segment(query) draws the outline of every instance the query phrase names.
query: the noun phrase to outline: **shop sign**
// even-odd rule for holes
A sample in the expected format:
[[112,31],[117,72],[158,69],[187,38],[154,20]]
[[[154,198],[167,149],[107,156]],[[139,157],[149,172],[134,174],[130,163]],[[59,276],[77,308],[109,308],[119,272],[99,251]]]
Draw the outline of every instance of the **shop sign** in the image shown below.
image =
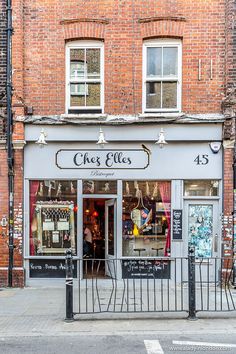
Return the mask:
[[148,150],[142,149],[132,149],[128,150],[124,149],[110,149],[112,150],[104,149],[99,150],[95,149],[86,150],[88,149],[77,150],[75,149],[62,149],[56,152],[56,164],[58,168],[63,169],[112,169],[145,169],[149,166],[150,158],[150,154]]
[[122,277],[125,279],[149,279],[153,278],[158,279],[170,279],[170,261],[168,260],[151,260],[153,259],[148,260],[136,259],[138,260],[132,259],[126,259],[122,261]]

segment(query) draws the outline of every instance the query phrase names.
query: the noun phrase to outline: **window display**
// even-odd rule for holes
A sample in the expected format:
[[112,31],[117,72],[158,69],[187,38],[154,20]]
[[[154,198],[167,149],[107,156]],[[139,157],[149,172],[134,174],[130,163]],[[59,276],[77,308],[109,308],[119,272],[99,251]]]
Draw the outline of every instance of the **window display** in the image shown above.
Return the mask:
[[75,181],[58,181],[53,180],[49,181],[30,181],[30,256],[39,255],[64,255],[65,249],[71,248],[75,255],[76,250],[76,216],[77,208],[76,204],[77,196],[77,189]]
[[171,182],[157,182],[151,181],[147,182],[143,181],[127,181],[123,183],[123,256],[140,257],[170,256],[170,240],[171,194]]

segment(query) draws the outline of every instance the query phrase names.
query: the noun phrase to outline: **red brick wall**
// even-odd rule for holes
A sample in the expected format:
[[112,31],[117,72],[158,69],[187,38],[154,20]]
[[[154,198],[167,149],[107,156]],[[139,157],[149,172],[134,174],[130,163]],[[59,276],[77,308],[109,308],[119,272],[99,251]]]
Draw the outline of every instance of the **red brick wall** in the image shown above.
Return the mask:
[[[14,67],[19,68],[15,76],[15,93],[22,98],[24,104],[34,107],[34,114],[60,114],[65,112],[65,40],[81,38],[103,38],[105,43],[105,113],[116,114],[132,114],[141,112],[142,90],[142,40],[149,37],[164,36],[175,36],[183,38],[183,111],[192,113],[211,112],[219,112],[224,87],[225,25],[225,0],[200,1],[166,0],[145,0],[141,1],[105,0],[96,1],[92,0],[50,1],[14,0],[14,27],[18,29],[14,36]],[[198,59],[202,59],[202,80],[198,81]],[[23,60],[21,51],[22,37],[22,17],[24,21],[24,51]],[[213,79],[210,81],[210,62],[211,58],[213,62]],[[66,19],[82,19],[82,22],[62,22]],[[104,21],[92,22],[93,19],[102,20],[107,19],[108,24]],[[144,21],[148,19],[154,18],[154,21]],[[24,3],[24,14],[21,8]],[[22,78],[21,68],[24,69]],[[23,81],[25,83],[22,92]]]
[[[23,168],[22,170],[23,162],[23,150],[16,150],[14,155],[15,161],[14,206],[14,243],[15,247],[14,252],[13,286],[23,286],[24,278],[22,251],[23,223]],[[1,160],[0,169],[0,222],[4,217],[8,218],[8,180],[7,157],[6,150],[3,148],[0,152],[0,162]],[[7,286],[8,282],[8,256],[9,252],[8,245],[8,227],[2,227],[0,224],[0,287]]]

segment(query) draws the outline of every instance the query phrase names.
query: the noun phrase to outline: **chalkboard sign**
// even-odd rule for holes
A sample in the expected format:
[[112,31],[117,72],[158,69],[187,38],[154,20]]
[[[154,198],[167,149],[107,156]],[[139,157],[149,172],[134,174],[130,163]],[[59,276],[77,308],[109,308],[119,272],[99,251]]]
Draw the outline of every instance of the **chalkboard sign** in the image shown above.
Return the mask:
[[180,209],[178,209],[173,210],[173,240],[182,240],[182,210]]
[[144,259],[146,260],[138,259],[137,260],[131,259],[127,259],[122,261],[122,277],[125,279],[153,279],[151,278],[160,279],[170,279],[170,261],[168,260],[150,260]]
[[[29,273],[31,278],[65,278],[66,274],[65,273],[65,261],[63,260],[58,260],[38,259],[33,259],[35,260],[30,260],[29,265]],[[76,279],[77,277],[77,263],[75,260],[73,263],[73,275]]]

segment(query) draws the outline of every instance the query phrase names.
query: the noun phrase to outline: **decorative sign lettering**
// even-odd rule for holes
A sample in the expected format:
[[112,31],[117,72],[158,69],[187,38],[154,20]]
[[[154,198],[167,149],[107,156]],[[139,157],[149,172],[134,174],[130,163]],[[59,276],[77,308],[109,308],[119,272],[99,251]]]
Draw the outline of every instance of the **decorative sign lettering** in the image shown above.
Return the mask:
[[[65,261],[63,260],[59,260],[37,259],[33,259],[35,260],[30,260],[29,265],[29,269],[30,277],[33,278],[65,278],[66,274],[65,273]],[[77,261],[73,262],[73,275],[76,279],[77,277]]]
[[103,149],[99,150],[95,149],[87,150],[63,149],[56,152],[56,164],[58,168],[63,169],[92,169],[96,170],[105,169],[146,169],[149,165],[150,155],[148,151],[143,149],[132,149],[128,150],[122,149],[118,150],[114,149],[109,150]]
[[173,209],[173,240],[182,240],[182,210],[178,209],[180,210],[175,209],[174,211]]
[[170,261],[168,260],[148,260],[136,259],[138,260],[131,259],[127,259],[122,261],[122,277],[125,279],[149,279],[153,278],[158,279],[170,279]]
[[194,162],[198,165],[207,165],[209,162],[209,156],[208,154],[204,154],[202,155],[198,155],[194,160]]

